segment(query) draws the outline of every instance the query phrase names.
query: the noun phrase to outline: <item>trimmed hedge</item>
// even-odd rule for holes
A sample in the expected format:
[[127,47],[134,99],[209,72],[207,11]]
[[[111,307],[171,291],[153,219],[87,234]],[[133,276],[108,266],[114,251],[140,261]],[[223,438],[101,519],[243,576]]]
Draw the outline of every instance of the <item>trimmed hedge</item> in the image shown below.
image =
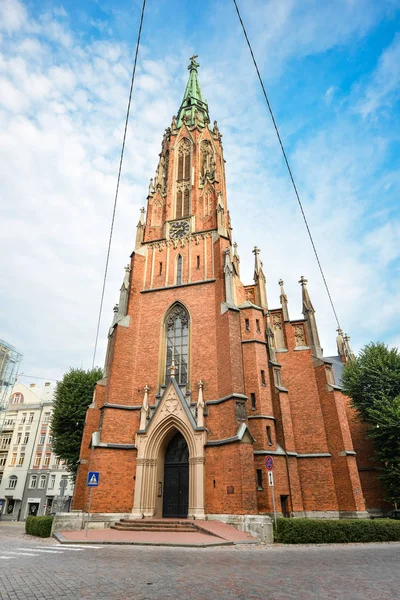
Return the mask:
[[27,534],[45,538],[51,536],[51,530],[52,526],[53,518],[52,516],[28,516],[25,523],[25,531]]
[[275,535],[275,541],[286,544],[325,544],[332,543],[371,542],[379,542],[400,541],[400,521],[389,519],[360,520],[354,519],[345,519],[331,520],[325,519],[279,518],[277,528]]

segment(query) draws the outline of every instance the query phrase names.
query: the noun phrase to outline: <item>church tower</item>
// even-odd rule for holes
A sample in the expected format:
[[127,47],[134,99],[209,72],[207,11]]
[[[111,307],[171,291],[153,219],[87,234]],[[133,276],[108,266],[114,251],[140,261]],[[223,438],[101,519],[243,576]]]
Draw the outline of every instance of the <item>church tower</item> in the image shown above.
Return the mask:
[[274,457],[275,494],[279,513],[286,515],[365,514],[361,489],[349,428],[345,416],[345,400],[335,383],[330,361],[322,357],[313,305],[302,277],[304,319],[289,321],[287,297],[281,280],[281,309],[268,308],[266,280],[258,248],[254,248],[254,284],[244,286],[240,280],[238,250],[232,240],[226,188],[222,138],[216,120],[210,125],[209,110],[198,81],[197,56],[190,58],[188,83],[178,112],[164,134],[155,175],[150,181],[146,210],[141,209],[134,250],[124,278],[109,335],[104,379],[99,382],[87,414],[73,508],[84,509],[87,504],[86,478],[88,471],[100,471],[101,483],[93,496],[92,511],[141,517],[217,518],[242,524],[272,513],[272,488],[268,485],[264,463],[266,455]]

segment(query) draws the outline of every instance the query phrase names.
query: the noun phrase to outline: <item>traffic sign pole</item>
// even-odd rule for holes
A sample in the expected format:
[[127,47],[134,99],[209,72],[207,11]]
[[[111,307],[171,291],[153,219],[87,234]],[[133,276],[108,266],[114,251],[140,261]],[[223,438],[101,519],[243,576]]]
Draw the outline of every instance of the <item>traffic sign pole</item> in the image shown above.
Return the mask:
[[87,487],[90,487],[89,503],[88,508],[86,527],[85,537],[89,536],[88,535],[88,530],[92,500],[93,487],[97,487],[99,484],[99,479],[100,473],[98,472],[89,472],[87,478]]
[[91,506],[92,500],[93,487],[90,487],[90,493],[89,500],[88,513],[87,517],[86,528],[85,537],[89,536],[88,535],[88,528],[90,517]]
[[274,515],[275,530],[277,531],[277,522],[276,507],[275,502],[274,485],[274,481],[272,478],[272,499]]
[[268,478],[269,486],[273,489],[271,490],[272,494],[272,500],[274,516],[275,530],[277,530],[277,520],[275,500],[274,487],[273,464],[273,460],[271,456],[266,456],[265,461],[265,466],[268,472]]

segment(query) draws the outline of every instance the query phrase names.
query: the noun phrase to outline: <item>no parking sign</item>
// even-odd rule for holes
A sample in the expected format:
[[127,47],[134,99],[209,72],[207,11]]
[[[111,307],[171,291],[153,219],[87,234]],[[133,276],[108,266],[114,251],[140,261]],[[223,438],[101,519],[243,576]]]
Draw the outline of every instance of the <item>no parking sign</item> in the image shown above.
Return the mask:
[[265,466],[269,472],[273,470],[273,460],[271,456],[266,456],[265,461]]

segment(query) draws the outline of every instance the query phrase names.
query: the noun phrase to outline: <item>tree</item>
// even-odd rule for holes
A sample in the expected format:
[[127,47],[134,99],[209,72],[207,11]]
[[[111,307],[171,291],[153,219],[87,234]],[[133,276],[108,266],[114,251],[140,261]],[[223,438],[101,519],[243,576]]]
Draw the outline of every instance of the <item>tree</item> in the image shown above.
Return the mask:
[[363,348],[357,358],[346,363],[342,377],[343,392],[352,399],[352,403],[358,412],[361,420],[367,424],[367,435],[374,441],[375,451],[375,457],[379,462],[381,472],[380,476],[385,486],[388,499],[396,505],[400,502],[400,355],[397,348],[390,349],[384,344],[379,342],[369,344]]
[[75,479],[77,471],[86,412],[89,405],[92,401],[94,389],[97,381],[103,377],[103,372],[99,367],[91,370],[75,369],[71,368],[56,385],[54,406],[51,424],[51,433],[53,437],[53,452],[66,463],[68,469]]

